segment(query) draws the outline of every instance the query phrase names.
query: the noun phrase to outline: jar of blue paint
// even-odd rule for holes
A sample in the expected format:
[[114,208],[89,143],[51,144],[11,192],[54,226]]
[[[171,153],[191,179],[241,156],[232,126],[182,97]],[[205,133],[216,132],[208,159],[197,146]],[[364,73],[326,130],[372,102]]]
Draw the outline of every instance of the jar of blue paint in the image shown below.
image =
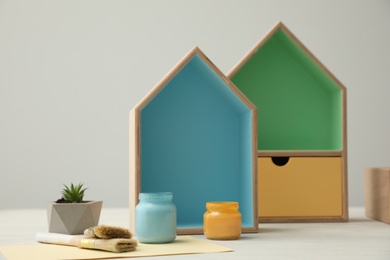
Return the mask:
[[137,239],[140,243],[169,243],[174,241],[176,237],[176,208],[173,202],[173,194],[169,192],[163,192],[159,193],[139,193],[139,203],[136,207],[135,213],[135,232]]

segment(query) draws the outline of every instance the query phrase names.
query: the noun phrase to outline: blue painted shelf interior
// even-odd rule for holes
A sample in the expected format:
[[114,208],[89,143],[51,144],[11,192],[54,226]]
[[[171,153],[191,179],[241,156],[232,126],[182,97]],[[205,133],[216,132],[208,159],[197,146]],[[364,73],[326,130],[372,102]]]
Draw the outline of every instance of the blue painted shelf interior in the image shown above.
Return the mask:
[[239,202],[243,226],[253,227],[254,219],[252,180],[252,112],[226,84],[198,55],[194,55],[189,61],[141,111],[140,145],[141,151],[141,192],[159,192],[168,191],[173,192],[175,204],[177,208],[177,228],[202,228],[206,202],[211,201],[235,201]]

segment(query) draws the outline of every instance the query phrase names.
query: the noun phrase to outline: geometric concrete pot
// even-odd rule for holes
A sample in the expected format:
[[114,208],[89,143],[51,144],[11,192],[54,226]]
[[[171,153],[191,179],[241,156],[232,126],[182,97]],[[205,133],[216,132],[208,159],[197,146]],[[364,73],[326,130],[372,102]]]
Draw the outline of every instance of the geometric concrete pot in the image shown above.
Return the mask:
[[47,208],[47,213],[49,229],[49,232],[54,233],[71,234],[69,235],[83,234],[84,230],[90,227],[98,225],[102,206],[102,201],[90,201],[83,203],[58,203],[52,202],[48,203]]

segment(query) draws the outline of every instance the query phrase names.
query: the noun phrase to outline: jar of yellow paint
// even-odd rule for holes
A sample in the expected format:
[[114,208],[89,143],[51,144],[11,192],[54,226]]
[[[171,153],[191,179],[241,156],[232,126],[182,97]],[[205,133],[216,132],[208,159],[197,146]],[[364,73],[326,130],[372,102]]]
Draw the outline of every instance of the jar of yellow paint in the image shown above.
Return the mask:
[[239,206],[238,202],[206,202],[206,211],[204,214],[204,232],[205,236],[209,239],[234,240],[239,238],[241,234],[241,226],[242,218],[241,214],[238,210]]

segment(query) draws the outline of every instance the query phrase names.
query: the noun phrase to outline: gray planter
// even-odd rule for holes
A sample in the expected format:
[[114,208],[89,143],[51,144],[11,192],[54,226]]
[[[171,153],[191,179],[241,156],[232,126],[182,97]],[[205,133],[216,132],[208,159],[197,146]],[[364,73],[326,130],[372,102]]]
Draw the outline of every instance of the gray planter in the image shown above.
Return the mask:
[[49,232],[54,233],[71,234],[69,235],[83,234],[84,230],[90,227],[98,225],[102,206],[102,201],[90,201],[83,203],[58,203],[52,202],[48,204],[47,209],[47,213],[49,229]]

